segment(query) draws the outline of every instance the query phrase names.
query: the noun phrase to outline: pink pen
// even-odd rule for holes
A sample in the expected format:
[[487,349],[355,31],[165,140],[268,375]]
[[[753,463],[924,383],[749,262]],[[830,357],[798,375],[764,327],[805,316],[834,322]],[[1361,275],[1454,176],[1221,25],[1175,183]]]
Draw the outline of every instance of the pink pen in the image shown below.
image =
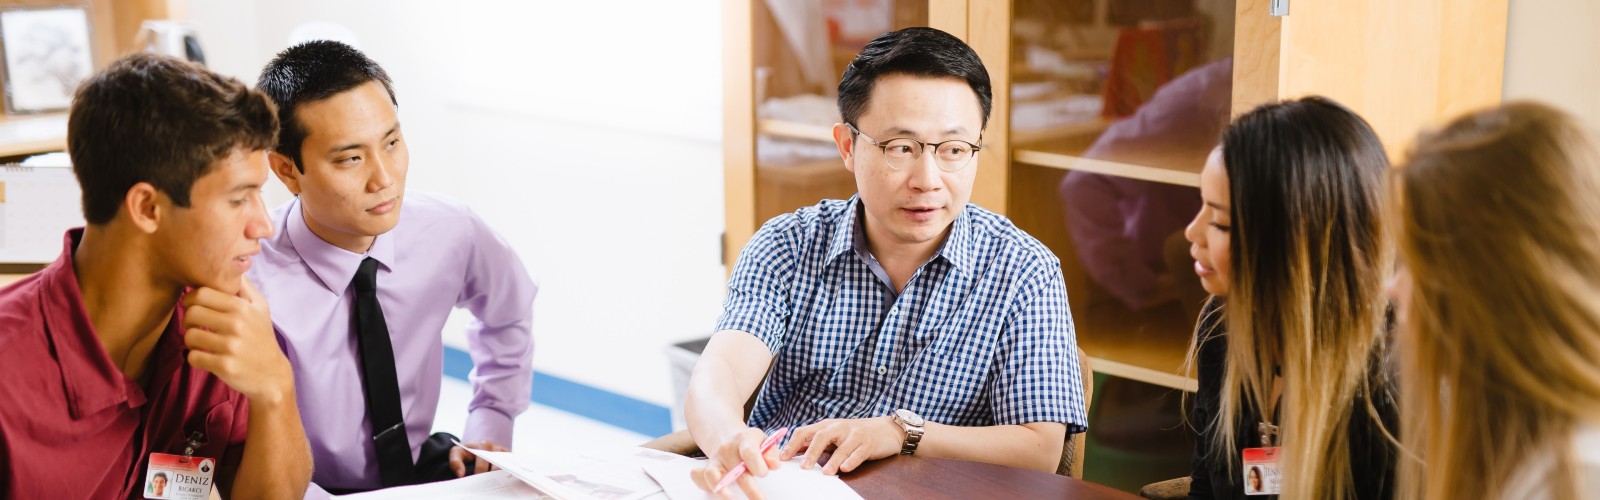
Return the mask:
[[[711,492],[717,493],[733,483],[747,471],[745,463],[740,463],[727,473]],[[788,429],[786,426],[775,431],[766,438],[762,443],[760,452],[763,456],[786,435]]]

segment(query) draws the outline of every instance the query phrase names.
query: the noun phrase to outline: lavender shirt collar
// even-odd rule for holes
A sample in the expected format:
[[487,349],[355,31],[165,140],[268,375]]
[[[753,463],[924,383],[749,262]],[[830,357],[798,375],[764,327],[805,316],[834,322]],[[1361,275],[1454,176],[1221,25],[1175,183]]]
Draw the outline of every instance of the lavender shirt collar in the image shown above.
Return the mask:
[[384,271],[394,272],[396,268],[393,238],[387,233],[376,236],[372,245],[365,254],[354,253],[326,242],[310,230],[303,215],[301,200],[297,197],[292,203],[286,223],[287,238],[296,253],[313,271],[325,289],[334,297],[340,297],[351,283],[360,264],[367,256],[376,259]]

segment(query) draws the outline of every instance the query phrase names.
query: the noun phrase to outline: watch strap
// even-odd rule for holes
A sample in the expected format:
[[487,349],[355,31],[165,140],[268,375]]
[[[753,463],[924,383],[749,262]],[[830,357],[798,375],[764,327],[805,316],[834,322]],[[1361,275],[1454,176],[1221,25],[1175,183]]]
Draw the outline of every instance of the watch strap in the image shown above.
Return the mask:
[[901,426],[906,435],[900,453],[903,455],[911,455],[915,453],[924,434],[925,430],[924,426],[915,425],[903,418],[897,413],[893,413],[892,418],[897,424]]
[[906,437],[901,450],[901,455],[910,455],[914,454],[924,433],[923,427],[914,427],[907,424],[902,424],[906,432]]

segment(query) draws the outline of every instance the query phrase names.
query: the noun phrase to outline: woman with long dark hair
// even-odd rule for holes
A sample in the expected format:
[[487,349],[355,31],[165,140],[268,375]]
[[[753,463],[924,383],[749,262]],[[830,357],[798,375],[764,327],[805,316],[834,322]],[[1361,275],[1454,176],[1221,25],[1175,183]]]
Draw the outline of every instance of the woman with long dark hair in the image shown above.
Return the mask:
[[1392,248],[1381,220],[1388,161],[1383,147],[1368,124],[1349,109],[1322,97],[1266,104],[1237,118],[1224,133],[1222,143],[1211,155],[1201,175],[1202,208],[1185,232],[1202,286],[1213,295],[1202,314],[1190,355],[1200,383],[1188,420],[1199,430],[1190,495],[1199,498],[1245,498],[1245,456],[1255,449],[1256,465],[1277,469],[1284,498],[1385,498],[1391,496],[1394,447],[1383,421],[1394,418],[1393,396],[1382,363],[1387,325],[1383,282],[1392,261]]

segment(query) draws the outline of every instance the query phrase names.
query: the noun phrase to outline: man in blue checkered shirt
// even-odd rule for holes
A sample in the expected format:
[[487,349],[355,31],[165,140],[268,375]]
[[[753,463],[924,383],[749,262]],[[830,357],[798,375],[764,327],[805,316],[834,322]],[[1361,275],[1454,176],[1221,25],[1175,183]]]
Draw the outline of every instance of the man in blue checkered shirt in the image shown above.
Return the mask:
[[[911,28],[879,36],[865,47],[843,73],[838,101],[843,122],[832,129],[845,168],[854,173],[859,194],[848,201],[830,200],[769,220],[743,249],[731,277],[724,315],[691,378],[686,408],[691,437],[711,459],[694,479],[708,490],[741,461],[751,471],[738,481],[747,495],[755,491],[750,475],[762,476],[779,462],[804,453],[802,467],[822,466],[825,473],[848,472],[865,461],[912,453],[1055,471],[1067,433],[1084,432],[1086,419],[1074,334],[1059,262],[1051,251],[1003,217],[968,203],[977,168],[976,156],[992,102],[988,73],[972,49],[955,37],[931,28]],[[763,454],[764,431],[792,428],[786,444]],[[747,421],[744,404],[758,387],[761,392]]]

